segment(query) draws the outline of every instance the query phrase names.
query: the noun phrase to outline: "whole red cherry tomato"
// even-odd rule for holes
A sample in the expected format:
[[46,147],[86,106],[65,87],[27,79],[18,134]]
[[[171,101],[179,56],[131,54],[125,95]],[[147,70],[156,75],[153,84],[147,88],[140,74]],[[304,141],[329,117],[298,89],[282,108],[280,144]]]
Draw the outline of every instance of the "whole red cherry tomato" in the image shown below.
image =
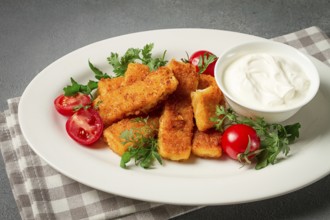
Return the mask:
[[81,108],[71,116],[69,118],[66,123],[66,130],[70,137],[79,143],[83,145],[90,145],[96,142],[101,136],[103,132],[103,126],[104,126],[101,118],[96,110],[92,108],[84,109],[86,108]]
[[[196,71],[200,73],[201,74],[207,74],[213,76],[214,76],[214,69],[217,59],[217,57],[212,53],[208,51],[204,50],[200,50],[193,53],[189,58],[189,63],[190,63],[196,67]],[[201,63],[200,60],[203,59],[203,60]],[[206,69],[203,71],[204,67]],[[207,66],[207,67],[205,66],[206,64]]]
[[247,125],[243,124],[234,124],[227,128],[224,132],[222,136],[221,143],[223,149],[227,154],[230,157],[235,160],[239,160],[241,162],[245,163],[249,163],[251,158],[252,159],[260,148],[260,139],[255,130],[251,127]]
[[81,106],[85,106],[90,104],[91,102],[91,100],[89,96],[81,93],[79,93],[73,96],[64,96],[63,94],[58,96],[54,101],[54,104],[57,111],[61,114],[67,116],[69,116],[73,115],[75,111],[75,107]]

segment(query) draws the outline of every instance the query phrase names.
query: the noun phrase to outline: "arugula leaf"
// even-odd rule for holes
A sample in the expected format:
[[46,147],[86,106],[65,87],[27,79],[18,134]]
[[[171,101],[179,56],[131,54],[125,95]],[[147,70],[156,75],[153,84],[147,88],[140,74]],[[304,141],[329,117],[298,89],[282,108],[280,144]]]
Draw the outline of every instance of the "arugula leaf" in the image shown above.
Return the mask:
[[184,63],[190,63],[189,59],[190,57],[187,51],[186,54],[187,58],[181,58],[181,61]]
[[297,123],[290,125],[283,126],[283,125],[276,123],[272,124],[268,123],[262,118],[258,118],[254,119],[246,117],[239,116],[231,109],[226,110],[223,106],[216,106],[216,117],[210,118],[211,121],[215,122],[215,128],[221,132],[228,126],[232,124],[245,124],[253,127],[256,131],[261,140],[260,153],[256,155],[257,163],[254,169],[261,169],[271,164],[275,164],[277,160],[278,154],[283,153],[286,157],[289,153],[290,149],[289,144],[292,144],[299,135],[300,123]]
[[70,79],[71,81],[71,85],[69,85],[64,88],[63,88],[65,97],[66,96],[73,96],[77,94],[77,93],[81,93],[86,94],[92,96],[91,92],[95,89],[97,88],[97,82],[90,80],[87,85],[83,85],[78,83],[71,77]]
[[88,62],[89,66],[91,70],[92,70],[95,75],[95,78],[99,80],[103,78],[111,78],[108,74],[103,72],[92,64],[89,60]]
[[[139,61],[144,64],[148,66],[151,71],[155,70],[162,66],[166,65],[167,61],[166,62],[165,58],[166,51],[164,51],[163,56],[159,57],[153,58],[151,52],[155,44],[150,44],[146,44],[143,49],[133,48],[129,48],[122,57],[119,57],[118,53],[111,52],[110,56],[107,59],[114,69],[113,71],[117,77],[124,76],[127,69],[129,63],[133,63]],[[72,96],[78,94],[76,93],[81,93],[90,95],[93,99],[92,91],[98,88],[98,81],[90,80],[86,85],[80,84],[71,77],[71,84],[63,88],[65,96]],[[88,64],[94,75],[97,80],[101,80],[103,78],[110,78],[112,77],[95,66],[88,59]]]
[[123,154],[121,158],[120,165],[122,168],[126,168],[128,163],[134,158],[135,165],[139,165],[145,169],[150,168],[156,159],[162,165],[162,160],[158,152],[158,139],[154,136],[147,136],[152,133],[153,129],[148,123],[147,125],[148,117],[146,118],[141,118],[131,119],[137,122],[141,122],[144,123],[144,126],[139,128],[134,128],[126,130],[121,133],[120,138],[124,140],[121,144],[130,144],[127,151]]
[[120,162],[120,166],[123,168],[127,168],[127,163],[132,159],[134,159],[135,163],[135,165],[139,165],[142,167],[146,169],[151,168],[152,164],[155,159],[161,164],[162,164],[162,160],[159,154],[157,149],[158,147],[157,139],[153,138],[142,138],[139,144],[143,144],[145,146],[140,146],[136,147],[134,146],[130,146],[127,151],[123,154]]
[[95,88],[96,90],[98,86],[98,82],[90,80],[89,81],[87,85],[87,86],[92,92]]
[[71,79],[71,85],[69,85],[64,88],[63,87],[64,93],[64,95],[67,96],[72,96],[78,93],[79,91],[80,93],[80,86],[81,88],[80,84],[78,84],[71,76],[70,81]]

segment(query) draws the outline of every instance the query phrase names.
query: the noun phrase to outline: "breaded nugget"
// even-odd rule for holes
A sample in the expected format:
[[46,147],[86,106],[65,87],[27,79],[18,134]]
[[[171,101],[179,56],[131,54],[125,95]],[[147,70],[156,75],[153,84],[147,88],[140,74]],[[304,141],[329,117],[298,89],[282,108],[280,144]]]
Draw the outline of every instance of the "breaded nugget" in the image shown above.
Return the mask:
[[161,101],[163,101],[171,94],[175,91],[178,85],[178,82],[173,73],[169,68],[165,67],[160,67],[159,69],[147,75],[143,80],[134,82],[133,84],[126,86],[119,87],[118,89],[108,92],[106,96],[101,96],[99,101],[98,111],[105,125],[109,125],[126,117],[130,116],[139,115],[142,113],[147,113],[157,106]]
[[202,74],[201,74],[199,78],[198,87],[198,89],[204,89],[210,86],[214,86],[217,87],[217,84],[214,77],[210,75]]
[[146,65],[138,63],[129,63],[127,69],[125,73],[125,83],[124,81],[125,86],[130,85],[137,81],[142,80],[150,73],[149,67]]
[[125,144],[122,143],[126,141],[120,137],[122,133],[122,132],[127,131],[132,129],[134,133],[135,132],[138,132],[145,137],[148,137],[155,136],[157,133],[159,125],[159,117],[152,116],[148,118],[147,123],[147,127],[144,122],[138,121],[137,122],[136,118],[130,119],[127,118],[113,124],[105,129],[103,133],[103,137],[110,149],[111,149],[117,154],[121,156],[124,152],[126,152],[129,146],[133,146],[132,145],[131,141]]
[[189,63],[185,63],[177,61],[173,59],[172,59],[168,65],[168,66],[173,72],[175,76],[179,82],[179,86],[175,92],[176,96],[184,97],[190,99],[190,94],[191,92],[196,90],[198,85],[199,75],[196,71],[195,67]]
[[193,119],[193,112],[191,103],[190,92],[197,90],[198,80],[199,76],[195,69],[192,65],[172,60],[169,65],[179,82],[177,90],[165,101],[163,113],[160,118],[160,124],[158,136],[159,154],[164,158],[172,160],[185,160],[189,158],[191,151],[191,144],[194,124]]
[[117,89],[122,86],[122,85],[124,81],[124,77],[119,77],[115,78],[102,78],[98,83],[98,95],[101,96],[105,95],[109,92]]
[[118,77],[116,78],[102,78],[98,83],[97,97],[93,100],[93,106],[97,106],[97,108],[102,101],[102,99],[101,97],[105,96],[111,91],[113,91],[117,89],[123,85],[124,83],[124,77]]
[[141,80],[142,80],[146,77],[149,72],[150,74],[149,67],[145,65],[137,63],[130,63],[128,66],[124,77],[108,78],[102,78],[98,83],[98,95],[102,96],[107,94],[110,91],[117,89],[122,86],[130,85],[135,82]]
[[190,100],[184,99],[171,99],[166,101],[163,112],[160,118],[159,124],[158,142],[159,150],[159,154],[164,158],[177,161],[184,160],[188,159],[190,157],[193,131],[194,124],[193,121],[193,112]]
[[211,129],[203,133],[202,131],[196,130],[194,134],[192,148],[192,153],[197,156],[199,157],[206,158],[217,158],[221,157],[222,153],[222,149],[220,145],[220,141],[221,135],[218,131]]
[[197,91],[191,93],[192,104],[193,108],[196,125],[199,131],[204,131],[213,127],[215,123],[211,121],[210,118],[216,116],[215,112],[216,110],[216,106],[219,105],[222,99],[222,94],[219,88],[214,86],[210,86],[206,88],[201,90],[195,90]]
[[192,105],[193,107],[195,120],[197,128],[201,131],[204,131],[213,127],[214,123],[210,121],[210,118],[215,116],[216,105],[223,104],[223,95],[221,91],[217,85],[215,80],[213,76],[202,74],[199,79],[198,90],[191,93]]

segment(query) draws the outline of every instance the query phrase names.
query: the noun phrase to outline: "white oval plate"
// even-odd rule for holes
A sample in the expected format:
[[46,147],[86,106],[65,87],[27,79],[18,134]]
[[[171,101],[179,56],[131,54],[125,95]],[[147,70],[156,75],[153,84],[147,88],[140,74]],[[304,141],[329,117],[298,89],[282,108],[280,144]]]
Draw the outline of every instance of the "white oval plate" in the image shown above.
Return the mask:
[[[112,52],[124,53],[130,47],[141,48],[148,43],[155,43],[154,55],[162,55],[163,51],[167,50],[166,56],[168,60],[172,58],[180,59],[186,57],[186,51],[190,54],[194,51],[202,49],[210,50],[219,56],[224,51],[240,43],[263,39],[253,36],[237,33],[217,30],[199,29],[170,29],[142,32],[121,36],[97,42],[79,49],[59,59],[47,67],[35,77],[26,89],[21,98],[18,115],[23,134],[34,151],[50,165],[65,175],[91,187],[107,192],[131,198],[163,203],[193,205],[228,204],[241,203],[269,198],[287,193],[296,190],[312,183],[329,174],[330,170],[329,156],[330,152],[330,115],[330,71],[328,67],[316,60],[312,59],[319,71],[321,80],[320,90],[314,99],[287,123],[300,122],[302,126],[300,133],[301,137],[291,148],[290,156],[277,164],[258,171],[250,167],[243,167],[234,161],[226,159],[226,155],[219,160],[209,160],[192,157],[189,161],[180,163],[165,161],[164,166],[159,166],[155,169],[146,170],[134,166],[127,170],[119,167],[120,158],[107,148],[90,149],[79,145],[68,137],[65,130],[65,117],[58,114],[53,106],[53,100],[61,93],[63,88],[70,83],[70,76],[83,84],[94,77],[88,66],[88,60],[104,71],[110,73],[111,68],[106,59]],[[106,144],[99,142],[101,146]]]

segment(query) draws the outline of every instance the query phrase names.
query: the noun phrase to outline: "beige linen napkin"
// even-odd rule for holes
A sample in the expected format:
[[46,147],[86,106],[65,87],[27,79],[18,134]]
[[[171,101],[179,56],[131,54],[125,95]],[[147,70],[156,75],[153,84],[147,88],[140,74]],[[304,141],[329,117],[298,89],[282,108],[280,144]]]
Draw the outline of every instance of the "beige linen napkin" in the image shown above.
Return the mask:
[[[200,206],[180,206],[146,202],[126,198],[96,190],[73,180],[63,175],[52,168],[44,161],[34,153],[28,145],[21,132],[17,116],[17,111],[19,100],[19,96],[8,100],[9,109],[0,114],[0,148],[5,164],[8,176],[17,205],[21,215],[22,219],[111,219],[115,218],[128,219],[168,219],[203,207]],[[326,35],[317,27],[312,27],[276,38],[273,40],[288,44],[300,50],[305,53],[313,56],[326,64],[330,65],[330,41]]]

